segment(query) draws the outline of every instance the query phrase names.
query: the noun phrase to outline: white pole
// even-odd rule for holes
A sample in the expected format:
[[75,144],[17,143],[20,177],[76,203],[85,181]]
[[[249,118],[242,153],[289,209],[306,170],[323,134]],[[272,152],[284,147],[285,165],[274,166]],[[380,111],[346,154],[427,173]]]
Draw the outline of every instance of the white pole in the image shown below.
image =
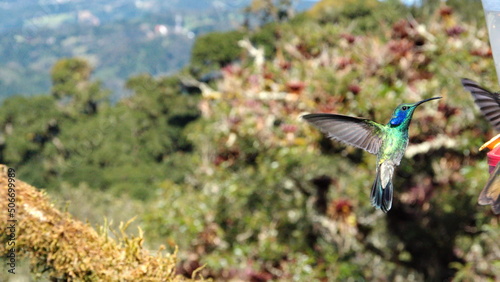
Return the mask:
[[482,0],[482,3],[485,15],[487,27],[489,35],[489,39],[492,50],[495,67],[497,75],[497,78],[500,84],[500,21],[500,0]]

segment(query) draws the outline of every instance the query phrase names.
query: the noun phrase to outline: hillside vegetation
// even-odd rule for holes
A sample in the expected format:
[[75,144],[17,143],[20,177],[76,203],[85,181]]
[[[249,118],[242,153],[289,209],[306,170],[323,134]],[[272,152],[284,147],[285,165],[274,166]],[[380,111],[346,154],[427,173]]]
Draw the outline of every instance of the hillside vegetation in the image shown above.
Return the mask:
[[[84,190],[86,203],[93,206],[84,212],[74,203],[67,208],[83,219],[138,214],[137,222],[152,248],[165,243],[170,253],[179,247],[177,273],[190,277],[197,268],[200,275],[217,279],[327,281],[352,279],[416,281],[475,281],[499,279],[500,235],[499,219],[487,207],[477,206],[477,197],[489,177],[485,154],[477,149],[492,136],[491,126],[480,116],[469,93],[461,87],[460,78],[469,77],[492,89],[499,89],[479,3],[471,1],[449,1],[449,7],[426,0],[422,8],[408,8],[392,1],[382,2],[347,1],[344,6],[322,0],[315,9],[288,20],[274,21],[257,29],[207,35],[195,42],[191,66],[173,77],[154,77],[144,74],[131,77],[126,84],[133,94],[113,105],[107,102],[108,92],[91,77],[92,68],[86,61],[75,58],[60,61],[52,69],[52,95],[29,98],[14,97],[6,100],[0,110],[0,126],[4,132],[0,161],[16,169],[20,178],[63,200],[78,203]],[[402,102],[414,102],[437,96],[444,97],[438,102],[427,103],[416,110],[410,130],[410,146],[394,177],[394,206],[386,215],[370,206],[369,192],[375,175],[375,156],[330,140],[300,119],[300,115],[311,112],[326,112],[369,118],[382,123],[388,122],[394,108]],[[208,74],[217,80],[197,81]]]
[[[1,164],[0,169],[0,184],[4,187],[15,187],[15,225],[16,231],[15,246],[4,242],[0,246],[0,254],[13,254],[18,264],[3,263],[1,277],[3,281],[8,281],[10,275],[19,275],[20,269],[19,257],[26,257],[30,259],[31,270],[36,274],[36,278],[49,277],[53,280],[83,280],[87,281],[108,280],[140,280],[185,281],[182,276],[175,275],[176,256],[169,254],[163,257],[160,251],[154,255],[149,253],[143,246],[144,240],[142,236],[129,236],[125,232],[130,222],[120,224],[120,228],[113,233],[115,240],[108,233],[109,226],[104,226],[97,232],[88,225],[73,219],[69,214],[59,211],[53,207],[45,194],[33,187],[21,181],[11,182],[16,179],[15,171]],[[7,206],[11,193],[7,193],[7,189],[1,189],[0,205]],[[11,226],[12,219],[6,211],[0,214],[1,220]],[[9,253],[12,246],[17,250]],[[7,274],[7,268],[13,272]]]

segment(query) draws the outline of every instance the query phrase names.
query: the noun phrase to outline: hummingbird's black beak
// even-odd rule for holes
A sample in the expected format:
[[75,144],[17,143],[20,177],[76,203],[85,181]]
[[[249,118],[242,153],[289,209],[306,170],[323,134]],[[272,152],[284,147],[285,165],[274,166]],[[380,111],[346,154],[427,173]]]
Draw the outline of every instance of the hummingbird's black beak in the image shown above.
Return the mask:
[[434,97],[432,98],[426,99],[418,102],[414,104],[415,107],[419,106],[419,105],[429,101],[437,99],[441,99],[443,97]]

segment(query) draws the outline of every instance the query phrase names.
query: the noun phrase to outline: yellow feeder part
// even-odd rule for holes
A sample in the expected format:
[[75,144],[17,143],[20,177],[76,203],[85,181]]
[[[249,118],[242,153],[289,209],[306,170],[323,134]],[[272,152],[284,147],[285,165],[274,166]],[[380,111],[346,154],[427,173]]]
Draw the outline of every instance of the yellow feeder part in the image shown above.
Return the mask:
[[499,145],[500,145],[500,134],[498,134],[490,140],[481,146],[479,150],[481,151],[482,150],[485,148],[489,148],[487,149],[492,150]]

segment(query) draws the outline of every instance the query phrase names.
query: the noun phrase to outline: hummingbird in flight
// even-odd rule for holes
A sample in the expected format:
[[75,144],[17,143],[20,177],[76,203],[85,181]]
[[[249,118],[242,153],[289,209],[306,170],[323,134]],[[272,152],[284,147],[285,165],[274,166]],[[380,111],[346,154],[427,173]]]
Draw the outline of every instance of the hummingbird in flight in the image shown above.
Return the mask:
[[[491,92],[470,79],[464,78],[463,77],[462,82],[463,87],[471,93],[476,103],[485,117],[494,127],[498,131],[500,131],[500,94]],[[478,201],[479,205],[492,205],[492,209],[495,214],[500,214],[500,162],[499,162],[492,173],[486,185],[481,192]],[[500,134],[494,137],[480,148],[480,151],[486,147],[493,149],[500,143]]]
[[395,167],[399,165],[407,147],[409,140],[408,129],[414,112],[417,107],[424,103],[442,97],[434,97],[415,103],[405,103],[397,106],[389,122],[385,125],[366,119],[342,115],[321,113],[303,115],[302,118],[325,133],[329,138],[334,139],[364,150],[377,156],[376,178],[372,186],[371,193],[371,205],[386,213],[392,208],[393,190],[392,178],[394,173]]

